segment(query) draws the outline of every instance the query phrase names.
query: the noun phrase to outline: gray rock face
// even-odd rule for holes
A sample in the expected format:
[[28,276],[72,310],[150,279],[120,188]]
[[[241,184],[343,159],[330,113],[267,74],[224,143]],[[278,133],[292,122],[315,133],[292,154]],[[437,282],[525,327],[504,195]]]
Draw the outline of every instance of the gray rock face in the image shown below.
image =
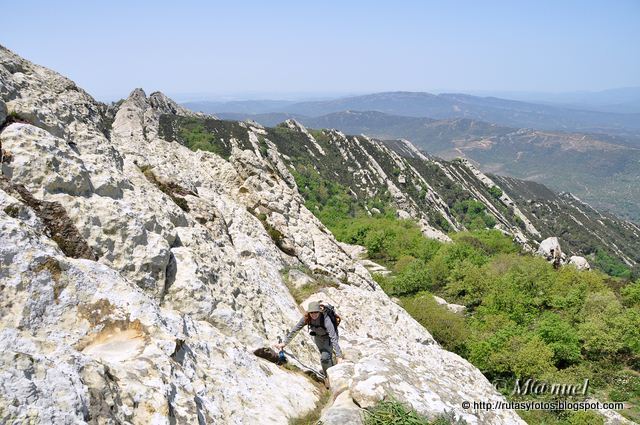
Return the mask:
[[300,288],[306,285],[312,284],[315,280],[313,279],[301,271],[296,269],[291,269],[288,273],[289,282],[296,288]]
[[0,101],[0,125],[1,127],[4,123],[7,117],[7,110],[6,105],[1,99]]
[[[305,374],[292,372],[253,355],[254,349],[271,344],[299,319],[299,309],[284,283],[281,271],[296,264],[340,283],[314,296],[332,302],[344,318],[340,336],[348,360],[330,369],[336,400],[325,409],[324,417],[333,421],[356,421],[359,406],[371,406],[386,395],[393,395],[430,417],[451,409],[471,424],[523,424],[513,411],[468,411],[460,407],[462,400],[502,400],[482,374],[465,360],[442,349],[425,330],[381,291],[361,264],[343,250],[324,226],[307,210],[285,167],[274,166],[277,155],[235,147],[228,161],[212,153],[191,150],[160,138],[158,124],[162,113],[188,114],[160,93],[148,96],[136,89],[117,109],[112,126],[103,118],[104,107],[69,80],[0,48],[0,98],[30,123],[13,123],[0,133],[3,149],[11,150],[12,161],[3,163],[0,191],[0,361],[0,423],[169,423],[282,424],[315,408],[321,394]],[[68,254],[63,241],[50,235],[47,219],[33,204],[53,202],[65,213],[64,229],[73,229],[94,255],[93,259]],[[316,365],[319,354],[307,336],[298,336],[289,347],[303,363]],[[28,203],[17,188],[22,187],[37,203]]]

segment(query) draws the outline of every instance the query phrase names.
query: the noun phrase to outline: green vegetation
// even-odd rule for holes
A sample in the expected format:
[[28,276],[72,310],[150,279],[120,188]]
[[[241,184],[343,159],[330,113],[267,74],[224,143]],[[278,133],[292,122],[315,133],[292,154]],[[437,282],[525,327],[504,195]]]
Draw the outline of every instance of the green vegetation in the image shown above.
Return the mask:
[[492,228],[496,225],[496,221],[494,217],[486,212],[486,206],[482,203],[478,201],[469,199],[470,200],[458,201],[453,206],[453,210],[456,214],[458,219],[468,228],[472,230],[478,230],[486,228]]
[[518,410],[517,412],[521,418],[529,424],[556,425],[604,425],[604,417],[592,411],[562,412],[553,412],[542,410],[532,410],[528,411],[524,410]]
[[618,277],[629,278],[632,276],[632,271],[623,263],[619,260],[600,249],[598,249],[595,254],[595,257],[593,261],[593,265],[600,270],[609,275]]
[[487,191],[495,198],[499,198],[503,195],[503,191],[497,186],[493,186]]
[[410,407],[396,400],[395,399],[381,401],[373,407],[364,411],[364,421],[365,425],[465,425],[467,422],[461,419],[456,419],[453,413],[446,413],[431,421],[419,414]]
[[230,150],[225,148],[221,141],[216,138],[214,134],[206,129],[204,124],[201,120],[192,118],[182,119],[178,134],[178,138],[191,150],[201,150],[215,153],[226,159],[228,159],[230,155]]
[[299,165],[296,170],[291,170],[300,192],[305,200],[305,206],[317,216],[327,227],[331,228],[335,226],[340,222],[355,215],[361,208],[349,193],[347,188],[331,180],[323,178],[313,167],[309,166]]
[[463,315],[451,311],[436,302],[431,294],[426,292],[422,292],[411,297],[401,297],[401,306],[416,320],[429,330],[433,337],[447,350],[463,354],[466,350],[465,343],[470,337],[470,331],[467,326],[467,323]]
[[[327,216],[316,208],[315,213],[326,222],[339,240],[366,246],[370,257],[393,270],[392,276],[374,276],[389,295],[398,296],[403,307],[430,332],[440,344],[470,360],[491,380],[498,379],[512,382],[517,378],[574,384],[590,378],[590,393],[604,401],[624,400],[635,407],[623,413],[635,418],[639,399],[637,386],[640,363],[640,281],[632,284],[597,271],[581,272],[570,266],[556,270],[542,258],[521,254],[519,247],[499,231],[486,229],[452,234],[453,243],[445,244],[424,238],[414,221],[396,219],[392,211],[371,217],[356,214],[350,218],[346,208]],[[531,423],[563,424],[596,423],[599,417],[590,412],[522,412]],[[453,313],[434,302],[432,294],[443,296],[448,302],[466,305],[466,314]],[[460,211],[476,220],[484,211],[471,201]],[[345,192],[328,190],[326,200]],[[322,206],[323,197],[309,198]]]
[[161,116],[159,121],[160,137],[169,141],[175,141],[182,144],[195,151],[199,150],[212,152],[228,160],[230,157],[232,149],[232,139],[236,142],[239,148],[244,149],[253,147],[249,141],[247,129],[242,125],[235,121],[220,120],[208,118],[185,117],[166,114]]

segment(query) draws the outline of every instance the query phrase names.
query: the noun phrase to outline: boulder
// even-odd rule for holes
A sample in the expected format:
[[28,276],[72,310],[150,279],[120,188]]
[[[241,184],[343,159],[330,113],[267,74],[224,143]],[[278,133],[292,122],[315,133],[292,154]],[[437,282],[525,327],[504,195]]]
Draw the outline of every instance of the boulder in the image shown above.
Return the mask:
[[451,304],[442,298],[437,296],[433,296],[434,300],[440,305],[444,306],[445,307],[449,310],[455,313],[462,313],[466,310],[466,306],[462,305],[455,304]]
[[589,263],[584,257],[580,256],[571,256],[568,263],[574,266],[579,270],[589,270],[592,268],[591,267]]
[[322,425],[343,425],[347,424],[352,425],[358,425],[363,424],[364,414],[364,409],[355,404],[349,390],[347,390],[338,394],[332,404],[322,413],[321,419]]
[[558,267],[564,263],[567,256],[562,252],[559,241],[557,237],[549,237],[541,242],[537,250],[537,254],[543,257],[548,261],[554,264],[554,266]]

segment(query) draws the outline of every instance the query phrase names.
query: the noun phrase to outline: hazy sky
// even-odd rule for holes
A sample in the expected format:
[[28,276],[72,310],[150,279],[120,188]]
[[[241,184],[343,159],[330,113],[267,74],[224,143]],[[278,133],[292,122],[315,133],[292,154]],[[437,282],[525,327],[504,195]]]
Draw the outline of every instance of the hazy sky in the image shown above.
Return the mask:
[[56,69],[102,100],[124,97],[135,87],[172,94],[203,93],[241,97],[281,97],[305,94],[327,95],[395,90],[456,91],[498,90],[553,91],[593,90],[640,85],[640,0],[588,1],[392,1],[386,3],[369,1],[299,1],[295,2],[245,1],[209,2],[183,1],[63,2],[22,0],[14,7],[5,7],[0,19],[0,43],[32,61]]

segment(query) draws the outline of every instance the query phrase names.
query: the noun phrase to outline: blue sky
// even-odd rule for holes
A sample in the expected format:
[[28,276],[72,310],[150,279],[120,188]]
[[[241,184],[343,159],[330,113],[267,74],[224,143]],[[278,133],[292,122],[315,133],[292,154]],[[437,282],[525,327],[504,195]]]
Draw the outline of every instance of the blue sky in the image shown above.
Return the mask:
[[248,1],[222,2],[172,1],[52,2],[22,0],[18,7],[0,15],[0,43],[30,60],[59,71],[102,100],[124,97],[135,87],[181,96],[192,92],[234,98],[322,96],[394,90],[431,91],[548,91],[598,90],[628,86],[640,86],[640,0],[591,1],[406,1],[382,2],[360,1],[286,2]]

